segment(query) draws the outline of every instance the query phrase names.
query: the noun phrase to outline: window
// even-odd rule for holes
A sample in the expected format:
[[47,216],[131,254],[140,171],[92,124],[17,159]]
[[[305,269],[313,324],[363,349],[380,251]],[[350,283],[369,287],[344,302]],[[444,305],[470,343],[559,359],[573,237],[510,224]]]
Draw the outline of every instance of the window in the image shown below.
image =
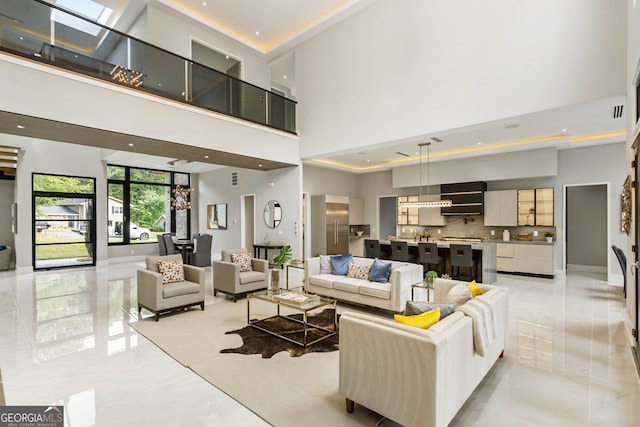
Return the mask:
[[33,174],[32,179],[33,190],[32,194],[33,212],[32,218],[33,224],[33,269],[44,269],[77,266],[95,265],[95,229],[94,225],[95,211],[95,178],[53,175]]
[[157,235],[166,232],[170,232],[180,238],[188,238],[190,234],[190,210],[171,210],[171,200],[172,190],[177,184],[189,186],[190,180],[189,174],[119,166],[107,165],[108,187],[108,227],[109,244],[131,244],[152,242],[157,241]]

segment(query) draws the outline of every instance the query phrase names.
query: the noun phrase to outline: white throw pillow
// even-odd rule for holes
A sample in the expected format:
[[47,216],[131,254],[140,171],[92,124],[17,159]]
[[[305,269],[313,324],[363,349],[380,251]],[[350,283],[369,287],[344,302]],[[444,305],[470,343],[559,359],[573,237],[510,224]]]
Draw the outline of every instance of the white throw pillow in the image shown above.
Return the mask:
[[456,304],[460,305],[465,303],[467,301],[472,297],[471,293],[466,283],[461,283],[451,288],[448,293],[446,297],[446,303],[451,304]]

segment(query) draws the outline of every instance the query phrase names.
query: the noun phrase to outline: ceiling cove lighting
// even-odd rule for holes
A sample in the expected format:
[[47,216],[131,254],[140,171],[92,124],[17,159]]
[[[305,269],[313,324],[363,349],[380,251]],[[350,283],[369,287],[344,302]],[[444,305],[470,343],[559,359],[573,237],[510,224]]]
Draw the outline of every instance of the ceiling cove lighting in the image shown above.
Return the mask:
[[[402,208],[433,208],[452,207],[452,200],[429,200],[429,180],[430,158],[430,149],[431,142],[427,142],[419,144],[420,150],[420,184],[418,201],[412,201],[400,202],[399,205]],[[426,200],[423,200],[422,195],[422,148],[426,145],[427,147],[427,191]]]

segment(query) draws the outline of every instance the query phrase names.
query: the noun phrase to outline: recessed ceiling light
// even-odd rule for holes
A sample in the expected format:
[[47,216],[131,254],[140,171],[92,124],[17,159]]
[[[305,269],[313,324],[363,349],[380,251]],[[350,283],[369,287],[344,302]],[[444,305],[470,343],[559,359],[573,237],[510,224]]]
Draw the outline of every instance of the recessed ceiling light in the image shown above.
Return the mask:
[[287,79],[287,76],[285,75],[282,77],[285,79]]
[[567,132],[567,130],[568,129],[564,128],[563,127],[562,132]]
[[158,83],[158,86],[162,86],[162,83]]
[[207,6],[207,2],[202,2],[203,7],[204,6]]
[[261,164],[260,164],[257,166],[261,168],[264,166]]
[[207,159],[210,157],[207,155],[205,155],[204,158]]
[[260,35],[260,32],[258,31],[257,30],[255,34],[257,35]]
[[21,35],[19,38],[20,40],[24,40],[24,39]]
[[19,129],[23,129],[26,127],[22,125],[17,125],[17,128]]
[[370,160],[368,158],[367,163],[370,163]]
[[482,142],[477,142],[477,145],[482,145]]
[[228,59],[229,59],[229,55],[226,55],[225,58]]
[[129,147],[133,147],[135,145],[133,143],[129,143],[128,145]]

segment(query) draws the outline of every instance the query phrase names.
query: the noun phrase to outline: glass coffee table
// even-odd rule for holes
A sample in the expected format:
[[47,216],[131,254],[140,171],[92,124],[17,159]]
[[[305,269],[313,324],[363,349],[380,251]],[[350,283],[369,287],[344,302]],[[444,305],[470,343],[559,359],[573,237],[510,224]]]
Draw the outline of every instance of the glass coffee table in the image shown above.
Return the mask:
[[[333,299],[303,292],[289,291],[274,293],[264,290],[247,295],[247,325],[301,346],[305,347],[335,335],[337,331],[337,314],[336,309],[337,301]],[[252,320],[250,314],[252,299],[276,305],[277,309],[276,316]],[[308,322],[308,315],[311,311],[330,306],[333,310],[333,328],[313,324]],[[288,322],[294,322],[302,327],[297,331],[286,330],[282,331],[268,329],[264,325],[267,321],[276,318],[284,319]],[[281,316],[280,311],[281,306],[302,313],[302,320],[296,319],[289,316]],[[296,339],[294,335],[301,335],[301,339]],[[298,332],[297,334],[291,332]]]

